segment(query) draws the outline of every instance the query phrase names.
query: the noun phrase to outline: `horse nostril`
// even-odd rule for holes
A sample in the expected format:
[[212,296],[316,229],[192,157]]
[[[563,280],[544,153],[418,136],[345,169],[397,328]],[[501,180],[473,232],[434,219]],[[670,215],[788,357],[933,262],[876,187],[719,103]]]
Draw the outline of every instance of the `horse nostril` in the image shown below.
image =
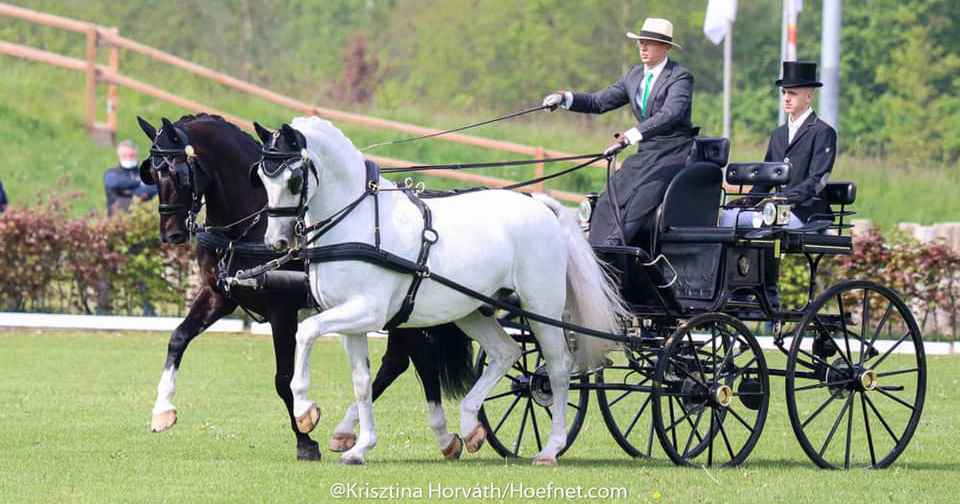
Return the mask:
[[275,241],[273,245],[273,249],[276,251],[280,251],[285,250],[288,248],[288,241],[284,239],[280,239],[276,241]]

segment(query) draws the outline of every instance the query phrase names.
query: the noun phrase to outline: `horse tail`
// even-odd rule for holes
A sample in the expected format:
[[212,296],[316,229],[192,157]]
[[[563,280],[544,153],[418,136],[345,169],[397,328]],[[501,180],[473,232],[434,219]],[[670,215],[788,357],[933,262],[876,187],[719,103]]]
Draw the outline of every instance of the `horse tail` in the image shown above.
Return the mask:
[[[571,212],[554,199],[542,194],[534,194],[535,198],[545,204],[558,218],[567,235],[568,255],[566,282],[566,317],[573,323],[599,331],[619,334],[623,320],[628,320],[632,315],[620,296],[617,282],[602,262],[596,257],[579,224]],[[612,349],[613,342],[575,332],[576,343],[575,360],[578,370],[592,369],[604,365],[605,353]]]
[[449,323],[439,326],[430,328],[429,332],[438,351],[439,357],[438,370],[442,392],[448,399],[459,399],[465,396],[476,382],[477,377],[474,370],[474,356],[472,340],[455,324]]

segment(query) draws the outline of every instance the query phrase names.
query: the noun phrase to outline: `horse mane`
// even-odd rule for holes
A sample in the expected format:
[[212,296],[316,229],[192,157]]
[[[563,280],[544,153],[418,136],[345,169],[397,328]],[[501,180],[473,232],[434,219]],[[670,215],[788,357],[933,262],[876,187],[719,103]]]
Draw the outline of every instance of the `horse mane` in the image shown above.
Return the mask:
[[330,121],[316,116],[304,116],[295,118],[290,122],[291,126],[305,133],[308,131],[335,141],[343,142],[356,149],[352,141],[338,128]]

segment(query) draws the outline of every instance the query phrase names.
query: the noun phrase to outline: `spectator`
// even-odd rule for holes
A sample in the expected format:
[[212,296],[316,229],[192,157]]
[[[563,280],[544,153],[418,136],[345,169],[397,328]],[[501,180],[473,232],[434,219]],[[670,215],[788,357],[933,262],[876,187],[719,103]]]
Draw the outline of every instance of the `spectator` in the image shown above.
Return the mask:
[[157,186],[145,185],[140,179],[138,171],[138,152],[135,144],[130,140],[125,140],[117,146],[118,165],[105,171],[104,184],[108,215],[112,216],[117,209],[127,211],[133,198],[137,197],[143,200],[148,200],[157,195]]
[[4,190],[2,182],[0,182],[0,213],[4,212],[8,204],[7,196]]

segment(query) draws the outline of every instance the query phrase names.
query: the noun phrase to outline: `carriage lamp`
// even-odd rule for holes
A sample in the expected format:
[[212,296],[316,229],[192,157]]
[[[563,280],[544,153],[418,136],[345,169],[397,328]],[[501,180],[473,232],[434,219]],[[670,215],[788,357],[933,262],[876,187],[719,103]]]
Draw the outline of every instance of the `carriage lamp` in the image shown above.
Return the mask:
[[592,213],[592,205],[590,199],[583,199],[579,205],[577,214],[581,225],[585,225],[589,223]]
[[790,216],[792,205],[786,204],[781,205],[777,205],[777,210],[776,225],[785,225],[789,224]]
[[777,223],[777,216],[778,210],[776,205],[772,202],[768,202],[762,206],[762,224],[766,226],[771,226]]
[[751,223],[753,228],[760,228],[763,223],[763,216],[762,212],[757,212],[755,211],[751,213],[752,222]]

